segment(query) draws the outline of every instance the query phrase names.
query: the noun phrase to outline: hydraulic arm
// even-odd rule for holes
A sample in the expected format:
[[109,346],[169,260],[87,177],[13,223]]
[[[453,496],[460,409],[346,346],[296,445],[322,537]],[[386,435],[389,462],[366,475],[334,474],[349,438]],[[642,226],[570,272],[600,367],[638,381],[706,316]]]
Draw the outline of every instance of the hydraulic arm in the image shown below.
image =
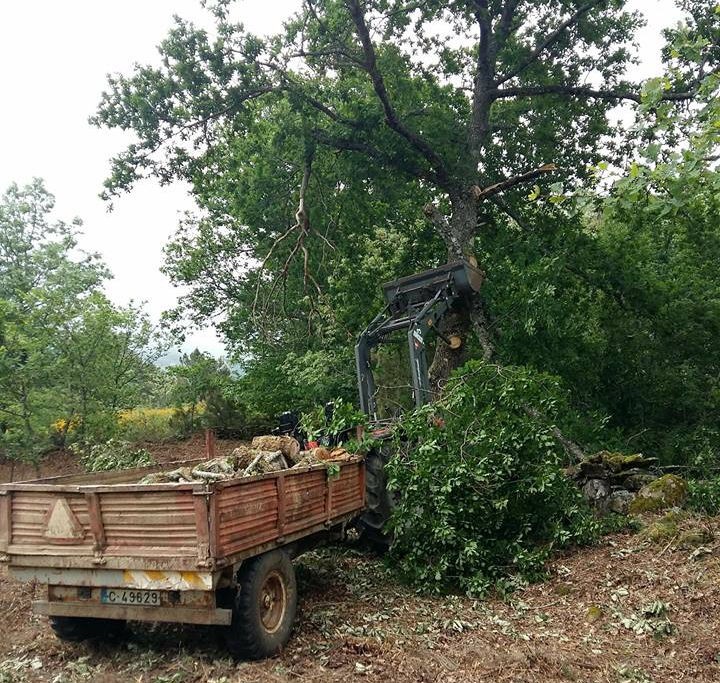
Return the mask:
[[407,330],[414,403],[418,407],[429,401],[431,395],[425,346],[426,335],[433,330],[442,337],[437,326],[447,313],[460,299],[466,299],[479,290],[482,282],[482,272],[465,260],[458,260],[437,268],[390,282],[382,285],[386,306],[373,320],[359,338],[355,349],[357,373],[361,408],[372,420],[377,420],[376,387],[371,366],[371,350],[383,342],[388,335],[400,330]]

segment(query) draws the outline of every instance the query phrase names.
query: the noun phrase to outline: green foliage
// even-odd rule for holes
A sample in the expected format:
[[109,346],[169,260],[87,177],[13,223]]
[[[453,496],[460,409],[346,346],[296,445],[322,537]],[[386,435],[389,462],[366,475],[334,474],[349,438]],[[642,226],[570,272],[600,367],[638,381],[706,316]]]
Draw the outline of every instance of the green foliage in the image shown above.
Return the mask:
[[175,412],[171,420],[171,426],[179,436],[186,437],[199,427],[208,427],[222,431],[242,429],[244,417],[243,409],[235,400],[233,394],[236,379],[231,370],[222,359],[217,359],[196,349],[192,353],[183,355],[178,365],[168,368],[168,372],[173,381],[169,394],[175,407]]
[[78,455],[83,466],[88,472],[96,472],[149,466],[155,464],[150,452],[143,448],[135,448],[128,442],[115,439],[111,439],[106,442],[91,444],[74,443],[70,448],[73,453]]
[[529,417],[525,409],[529,403],[541,408],[548,421],[556,420],[566,411],[565,397],[555,379],[521,367],[506,368],[472,360],[457,374],[438,402],[417,411],[402,422],[402,436],[396,441],[399,453],[388,465],[390,487],[400,496],[391,524],[396,539],[392,550],[393,560],[406,578],[424,589],[442,591],[457,588],[478,595],[492,586],[504,588],[543,576],[543,563],[553,550],[575,543],[588,543],[596,538],[600,528],[579,492],[560,469],[566,460],[546,421]]
[[715,478],[702,480],[692,480],[688,481],[689,493],[686,506],[691,509],[707,515],[716,515],[720,514],[720,476]]
[[[563,187],[554,186],[551,201],[557,201],[586,175],[586,167],[600,163],[605,137],[619,130],[605,115],[617,104],[612,99],[568,96],[552,89],[584,86],[591,74],[607,87],[633,88],[624,81],[624,68],[633,62],[631,43],[640,19],[622,1],[590,7],[539,56],[532,58],[534,47],[576,10],[574,4],[524,0],[512,3],[512,20],[503,14],[503,2],[488,2],[488,17],[496,35],[490,74],[539,94],[489,98],[485,136],[478,146],[469,139],[478,126],[465,86],[473,82],[478,64],[478,17],[463,4],[448,1],[425,3],[412,12],[400,1],[359,3],[383,33],[376,42],[377,62],[395,112],[409,133],[400,134],[390,126],[361,53],[351,4],[324,0],[302,7],[277,36],[251,35],[235,18],[243,6],[224,2],[211,13],[209,30],[179,18],[160,46],[158,64],[137,66],[131,74],[111,76],[93,121],[99,126],[134,130],[138,140],[115,158],[106,186],[108,198],[130,189],[144,175],[189,181],[201,211],[184,221],[167,249],[165,272],[188,292],[168,321],[180,326],[186,317],[203,325],[212,316],[245,370],[241,401],[267,415],[290,407],[303,410],[337,396],[354,401],[353,342],[383,304],[378,284],[446,261],[448,248],[436,226],[426,220],[420,207],[435,201],[446,216],[460,206],[471,186],[485,186],[552,161],[563,169]],[[507,230],[507,220],[495,204],[485,203],[461,231],[470,237],[479,223],[485,231]],[[311,168],[303,203],[308,224],[295,228],[302,177]],[[398,354],[384,353],[379,360],[393,385],[399,367]],[[502,200],[517,210],[525,206],[526,187],[505,193]],[[408,405],[394,393],[381,406],[391,414]],[[412,136],[422,137],[432,152],[419,149]],[[446,168],[440,174],[428,158],[435,156]],[[492,260],[482,267],[492,276],[497,264]],[[624,148],[613,146],[613,160],[619,161]]]
[[[114,433],[116,412],[137,402],[143,391],[160,348],[147,318],[138,307],[115,307],[100,290],[108,272],[95,255],[78,250],[77,236],[80,220],[67,223],[51,219],[54,199],[37,179],[24,189],[12,184],[0,201],[0,448],[12,457],[34,458],[53,445],[61,445],[70,437],[92,440],[105,439]],[[53,424],[64,426],[50,430]]]
[[300,426],[310,441],[336,440],[340,438],[347,438],[347,434],[355,428],[367,425],[367,416],[362,412],[356,409],[354,405],[342,399],[336,399],[332,404],[332,414],[328,420],[324,406],[318,406],[300,416]]
[[[500,362],[558,376],[571,395],[564,423],[587,449],[641,452],[687,466],[698,476],[719,466],[720,288],[720,177],[716,164],[720,115],[718,79],[720,20],[715,0],[678,0],[685,19],[665,33],[664,72],[642,84],[629,81],[640,19],[623,0],[601,3],[534,1],[488,2],[484,13],[469,12],[467,4],[441,0],[409,6],[400,0],[339,3],[319,0],[305,4],[275,37],[254,36],[235,21],[232,2],[215,4],[209,31],[179,19],[160,47],[158,66],[137,66],[131,74],[111,77],[95,118],[96,125],[133,130],[138,139],[114,160],[107,195],[130,189],[143,175],[188,181],[201,210],[183,222],[167,249],[166,273],[188,292],[168,322],[220,320],[219,328],[245,372],[228,392],[250,420],[291,408],[306,411],[337,396],[354,402],[353,341],[382,305],[379,283],[442,263],[449,253],[475,254],[486,276],[480,296]],[[388,390],[380,398],[382,411],[394,415],[409,407],[400,396],[407,382],[402,349],[384,347],[373,358]],[[506,190],[472,207],[473,188],[483,188],[552,161],[558,172]],[[378,74],[369,73],[352,7],[365,10],[371,19]],[[625,127],[608,115],[627,94],[636,117]],[[442,221],[427,221],[420,207],[433,203],[462,245],[453,244]],[[488,100],[474,110],[468,84],[481,84],[488,71],[493,86],[476,90]],[[489,19],[490,42],[477,43],[482,17]],[[195,425],[196,416],[178,412],[178,421]],[[467,342],[468,358],[478,356],[477,345]],[[387,102],[376,92],[380,74]],[[318,414],[310,428],[322,428]]]
[[360,439],[354,438],[348,439],[344,444],[344,446],[349,453],[365,455],[372,450],[380,448],[382,444],[382,440],[374,438],[365,431]]
[[121,412],[118,417],[117,432],[117,438],[131,443],[152,442],[164,442],[172,440],[178,436],[177,430],[173,426],[174,409],[167,407],[163,408],[155,407],[140,407]]

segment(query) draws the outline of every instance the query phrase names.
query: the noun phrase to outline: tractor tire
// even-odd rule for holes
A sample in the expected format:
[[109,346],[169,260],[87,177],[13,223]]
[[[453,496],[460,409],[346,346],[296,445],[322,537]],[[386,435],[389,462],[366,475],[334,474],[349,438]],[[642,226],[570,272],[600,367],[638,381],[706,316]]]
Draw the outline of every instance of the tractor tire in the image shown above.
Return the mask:
[[366,510],[360,518],[360,522],[363,537],[382,551],[387,550],[392,542],[392,535],[385,532],[385,526],[389,519],[395,506],[394,500],[387,488],[387,478],[384,468],[388,456],[384,454],[382,449],[373,449],[367,455],[365,460],[366,472]]
[[287,553],[281,550],[275,550],[246,561],[238,573],[238,586],[232,608],[232,624],[223,630],[227,648],[236,658],[256,660],[271,657],[280,653],[288,641],[293,627],[297,605],[297,585],[292,563]]
[[120,639],[126,632],[126,622],[122,620],[82,617],[72,617],[56,616],[50,618],[50,625],[56,636],[61,640],[69,642],[81,642],[86,640],[115,641]]

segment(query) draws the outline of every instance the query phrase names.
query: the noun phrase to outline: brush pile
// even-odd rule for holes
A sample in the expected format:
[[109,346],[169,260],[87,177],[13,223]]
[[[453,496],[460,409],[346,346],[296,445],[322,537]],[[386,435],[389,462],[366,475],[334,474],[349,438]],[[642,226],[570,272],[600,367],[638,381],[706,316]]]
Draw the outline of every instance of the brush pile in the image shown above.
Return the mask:
[[139,484],[182,483],[204,483],[229,480],[284,470],[308,467],[315,465],[350,461],[358,457],[341,448],[329,449],[322,446],[305,451],[301,450],[300,443],[292,437],[267,435],[255,437],[250,446],[242,446],[235,449],[230,456],[215,458],[201,462],[193,466],[183,466],[171,471],[150,473],[141,479]]

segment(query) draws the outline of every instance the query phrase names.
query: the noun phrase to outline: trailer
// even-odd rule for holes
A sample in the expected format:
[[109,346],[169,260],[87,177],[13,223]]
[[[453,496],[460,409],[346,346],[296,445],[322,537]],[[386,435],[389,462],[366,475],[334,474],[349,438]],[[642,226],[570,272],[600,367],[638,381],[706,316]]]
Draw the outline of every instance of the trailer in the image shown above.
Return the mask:
[[291,632],[297,604],[297,589],[291,559],[326,540],[338,539],[365,508],[365,463],[361,456],[333,466],[319,465],[212,483],[137,484],[144,475],[175,466],[192,466],[201,460],[119,471],[67,476],[0,485],[0,561],[8,565],[9,574],[20,581],[35,581],[47,588],[44,598],[33,603],[34,613],[49,616],[52,628],[60,638],[75,641],[97,636],[116,637],[128,621],[173,622],[220,626],[229,650],[238,657],[256,659],[274,655],[286,644]]

